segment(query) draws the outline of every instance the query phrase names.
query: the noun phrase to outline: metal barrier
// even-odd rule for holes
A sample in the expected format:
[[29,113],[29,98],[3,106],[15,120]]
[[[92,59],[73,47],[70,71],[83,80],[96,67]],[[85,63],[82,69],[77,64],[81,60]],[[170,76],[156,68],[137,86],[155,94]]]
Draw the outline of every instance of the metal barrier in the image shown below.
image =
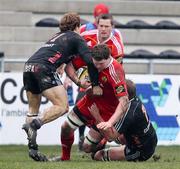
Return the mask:
[[[154,74],[154,65],[157,64],[172,64],[177,65],[175,64],[180,64],[180,59],[146,59],[144,58],[145,59],[130,58],[132,59],[128,58],[124,58],[123,61],[124,63],[131,64],[146,64],[148,65],[148,69],[147,74]],[[26,62],[28,60],[24,59],[4,59],[3,64],[4,64],[9,63],[22,63],[22,64]],[[3,69],[4,69],[4,65],[3,65]]]
[[135,64],[135,63],[139,64],[143,63],[141,64],[147,64],[148,66],[148,70],[147,74],[155,74],[154,71],[154,65],[157,64],[163,64],[161,65],[166,64],[172,64],[177,65],[175,64],[180,64],[180,59],[138,59],[134,58],[132,59],[128,58],[124,58],[123,61],[123,63],[131,64]]

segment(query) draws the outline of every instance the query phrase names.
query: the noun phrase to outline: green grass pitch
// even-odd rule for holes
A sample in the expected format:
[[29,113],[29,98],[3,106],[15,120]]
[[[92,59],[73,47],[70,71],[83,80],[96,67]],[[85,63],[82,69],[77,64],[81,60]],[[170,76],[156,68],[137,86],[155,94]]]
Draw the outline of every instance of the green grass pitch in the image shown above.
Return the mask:
[[[28,157],[28,151],[27,146],[21,145],[0,145],[0,169],[180,169],[180,146],[158,146],[156,150],[156,156],[160,156],[160,159],[156,160],[152,158],[145,162],[98,162],[91,160],[90,156],[88,154],[82,153],[77,150],[77,146],[73,146],[72,152],[71,161],[65,162],[36,162],[32,160]],[[60,146],[39,146],[40,151],[48,156],[55,155],[59,155],[61,150],[60,151]]]

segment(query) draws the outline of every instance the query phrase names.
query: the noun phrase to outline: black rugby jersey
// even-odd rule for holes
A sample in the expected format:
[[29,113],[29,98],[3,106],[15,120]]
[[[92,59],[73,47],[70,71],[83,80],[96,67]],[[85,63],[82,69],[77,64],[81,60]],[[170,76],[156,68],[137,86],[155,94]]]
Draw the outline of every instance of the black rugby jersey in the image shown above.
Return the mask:
[[144,106],[138,97],[134,97],[130,102],[130,105],[128,110],[122,119],[123,120],[121,120],[115,124],[115,127],[119,133],[123,133],[126,139],[127,145],[132,146],[138,147],[140,148],[145,146],[149,139],[150,138],[156,137],[156,134],[154,129],[149,119],[148,115]]
[[91,56],[91,52],[86,43],[84,39],[78,34],[72,31],[68,31],[64,32],[60,32],[58,33],[48,41],[35,53],[30,57],[26,63],[37,63],[42,64],[48,67],[53,71],[57,71],[56,70],[61,64],[70,62],[75,55],[79,55],[86,63],[88,67],[88,71],[90,76],[91,81],[93,85],[97,85],[98,83],[98,72],[94,65],[93,64]]

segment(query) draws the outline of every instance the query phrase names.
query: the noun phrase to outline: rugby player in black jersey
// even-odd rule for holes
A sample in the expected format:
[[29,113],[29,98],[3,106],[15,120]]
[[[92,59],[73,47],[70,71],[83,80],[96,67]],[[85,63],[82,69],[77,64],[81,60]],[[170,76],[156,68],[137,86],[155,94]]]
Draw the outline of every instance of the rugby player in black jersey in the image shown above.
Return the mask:
[[[87,81],[83,80],[79,80],[75,73],[70,71],[67,72],[72,81],[76,84],[81,87],[86,88],[92,85],[93,89],[93,93],[96,95],[102,95],[102,89],[98,85],[98,71],[94,66],[91,59],[91,53],[86,43],[83,39],[79,34],[80,22],[80,17],[75,13],[66,13],[62,18],[59,25],[60,31],[48,41],[33,55],[29,58],[25,64],[24,68],[23,79],[24,86],[27,95],[29,107],[29,111],[26,118],[26,122],[23,126],[23,129],[26,131],[28,138],[29,156],[33,159],[37,161],[47,161],[46,157],[39,152],[37,142],[36,144],[37,131],[42,125],[52,121],[56,119],[64,114],[68,111],[68,103],[67,94],[57,73],[57,69],[68,63],[72,60],[75,55],[79,55],[86,63],[88,67],[88,71],[90,76],[91,83]],[[41,97],[44,96],[52,103],[52,106],[48,108],[42,113],[41,117],[39,117],[39,109],[41,102]],[[68,70],[68,65],[66,69]]]
[[[128,110],[123,117],[117,123],[113,125],[108,122],[102,122],[97,125],[98,129],[106,131],[106,130],[111,128],[115,129],[113,134],[108,138],[108,135],[106,135],[106,139],[107,138],[111,141],[115,140],[117,142],[121,144],[120,146],[107,148],[107,149],[100,150],[95,153],[93,157],[95,160],[102,161],[119,161],[123,160],[132,161],[146,161],[154,154],[157,143],[157,136],[155,131],[150,121],[147,113],[145,108],[140,100],[136,95],[136,88],[134,83],[130,80],[126,80],[127,87],[130,101]],[[93,109],[92,112],[93,114]]]

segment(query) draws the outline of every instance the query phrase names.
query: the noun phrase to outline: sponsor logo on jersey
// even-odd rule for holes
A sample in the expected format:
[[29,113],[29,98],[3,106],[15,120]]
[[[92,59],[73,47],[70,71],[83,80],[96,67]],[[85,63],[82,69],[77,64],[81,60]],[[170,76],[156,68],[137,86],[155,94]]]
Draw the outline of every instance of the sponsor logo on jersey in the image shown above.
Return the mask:
[[101,78],[103,82],[107,82],[107,78],[108,77],[104,76]]
[[117,94],[124,92],[125,92],[125,90],[124,85],[121,85],[116,87],[115,88]]

